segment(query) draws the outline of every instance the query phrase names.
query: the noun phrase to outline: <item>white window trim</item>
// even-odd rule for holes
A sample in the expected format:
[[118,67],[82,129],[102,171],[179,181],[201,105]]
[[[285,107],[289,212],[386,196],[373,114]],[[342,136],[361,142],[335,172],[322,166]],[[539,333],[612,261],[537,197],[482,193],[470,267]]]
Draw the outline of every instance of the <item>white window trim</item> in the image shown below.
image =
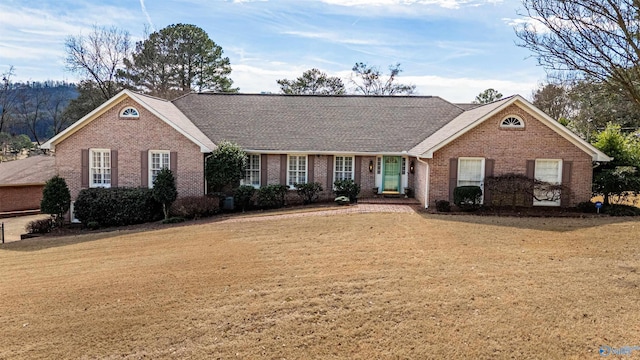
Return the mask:
[[[333,174],[333,180],[334,184],[337,179],[336,174],[338,172],[336,169],[337,163],[337,159],[338,157],[347,158],[351,158],[352,163],[351,176],[350,180],[355,180],[355,156],[351,155],[334,155]],[[345,172],[344,170],[341,172]]]
[[[513,129],[517,129],[524,128],[525,126],[523,119],[521,117],[513,115],[508,115],[501,120],[500,125],[501,128]],[[520,123],[520,125],[506,124],[504,124],[505,120],[512,118],[517,119]]]
[[[553,161],[558,163],[558,176],[556,184],[562,184],[563,163],[562,159],[535,159],[534,172],[534,178],[540,180],[536,176],[536,171],[539,161]],[[533,200],[533,206],[561,206],[561,197],[559,197],[557,201],[551,201],[545,200],[541,201]]]
[[[252,156],[257,156],[258,160],[257,162],[258,166],[258,184],[246,183],[245,178],[246,180],[246,172],[252,170],[247,167],[245,171],[245,176],[240,182],[241,185],[250,185],[257,189],[261,188],[261,175],[262,177],[261,170],[261,165],[262,167],[261,160],[261,154],[249,153],[248,152],[247,157]],[[247,162],[248,166],[249,162]]]
[[289,170],[291,158],[294,157],[305,157],[305,169],[304,173],[305,175],[305,179],[304,183],[308,183],[308,168],[309,164],[308,159],[308,155],[306,154],[288,154],[287,157],[286,172],[287,174],[286,179],[286,183],[290,190],[291,189],[295,189],[295,186],[292,184],[290,184],[290,170]]
[[149,150],[148,153],[148,164],[147,168],[148,178],[148,186],[149,188],[153,188],[153,177],[152,158],[152,154],[168,154],[169,162],[166,168],[170,170],[171,163],[171,159],[170,150]]
[[[135,119],[139,118],[139,112],[136,108],[131,106],[127,106],[120,111],[119,116],[121,118]],[[128,110],[132,110],[136,113],[134,114],[126,114],[124,113]]]
[[[100,188],[98,187],[106,188],[110,188],[112,179],[111,178],[112,161],[111,156],[111,150],[109,149],[97,148],[89,149],[89,188]],[[94,156],[93,156],[95,152],[105,153],[109,154],[109,159],[110,167],[109,165],[110,175],[110,181],[108,184],[100,183],[94,183],[93,169],[95,168],[94,163]]]

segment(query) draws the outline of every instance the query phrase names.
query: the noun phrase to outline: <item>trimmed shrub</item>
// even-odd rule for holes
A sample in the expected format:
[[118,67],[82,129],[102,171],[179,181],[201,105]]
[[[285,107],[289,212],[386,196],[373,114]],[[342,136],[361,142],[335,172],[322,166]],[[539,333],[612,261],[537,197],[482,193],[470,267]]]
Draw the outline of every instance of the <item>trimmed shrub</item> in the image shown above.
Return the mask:
[[64,214],[69,210],[71,198],[69,189],[64,178],[57,175],[47,181],[43,189],[43,195],[40,206],[42,213],[50,214],[55,222],[56,226],[62,226],[64,219]]
[[42,219],[30,221],[26,226],[25,229],[29,234],[41,234],[48,233],[53,229],[54,223],[52,218],[48,218],[46,219]]
[[451,206],[449,201],[443,200],[438,200],[435,202],[436,208],[436,210],[439,212],[450,212],[451,210]]
[[191,219],[196,219],[211,216],[217,214],[220,210],[220,199],[216,196],[190,196],[179,198],[173,202],[169,212],[171,217],[177,217]]
[[581,212],[586,213],[595,213],[598,211],[597,210],[594,203],[590,201],[584,201],[586,202],[581,202],[576,205],[576,209]]
[[169,218],[169,210],[171,205],[176,199],[178,195],[174,176],[171,170],[164,168],[156,175],[156,178],[153,183],[152,194],[153,198],[162,205],[165,220]]
[[156,221],[162,219],[162,205],[153,198],[151,189],[143,188],[90,188],[81,190],[75,203],[75,214],[78,220],[85,224],[92,222],[98,223],[100,227],[121,226]]
[[349,198],[351,202],[357,202],[357,197],[360,192],[361,188],[359,184],[355,183],[354,180],[348,179],[342,180],[336,180],[334,183],[334,192],[336,197],[345,196]]
[[482,189],[478,186],[461,186],[454,188],[453,196],[454,198],[454,204],[464,211],[474,211],[478,209],[481,205],[482,193]]
[[312,182],[314,183],[298,184],[296,183],[295,185],[297,193],[302,199],[304,205],[309,204],[317,201],[319,197],[319,193],[323,191],[322,185],[318,182]]
[[616,204],[612,204],[604,208],[605,212],[611,216],[640,216],[640,208],[634,206],[628,205]]
[[266,209],[279,208],[284,206],[284,201],[288,188],[286,185],[268,185],[259,189],[257,195],[257,203],[260,208]]
[[236,208],[244,212],[246,210],[252,208],[255,200],[254,198],[256,190],[253,186],[249,185],[242,185],[237,188],[234,193],[234,204]]

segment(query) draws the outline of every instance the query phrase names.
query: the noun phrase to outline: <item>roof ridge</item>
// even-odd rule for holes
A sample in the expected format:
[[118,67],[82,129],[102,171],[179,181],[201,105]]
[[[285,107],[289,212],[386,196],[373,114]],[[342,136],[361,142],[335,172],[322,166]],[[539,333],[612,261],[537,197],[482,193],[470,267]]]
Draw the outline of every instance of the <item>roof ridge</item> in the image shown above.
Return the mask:
[[292,94],[270,93],[239,93],[224,92],[205,91],[201,92],[193,92],[185,94],[171,101],[173,101],[189,95],[214,95],[237,96],[253,96],[276,97],[307,97],[336,98],[412,98],[439,98],[448,102],[450,102],[438,96],[428,95],[369,95],[347,94]]

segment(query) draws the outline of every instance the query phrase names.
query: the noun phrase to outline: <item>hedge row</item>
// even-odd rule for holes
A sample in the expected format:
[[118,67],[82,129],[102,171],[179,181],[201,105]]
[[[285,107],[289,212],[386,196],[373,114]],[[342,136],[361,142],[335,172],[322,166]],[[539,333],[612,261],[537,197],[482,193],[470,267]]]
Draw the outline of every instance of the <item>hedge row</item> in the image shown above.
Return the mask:
[[151,189],[141,188],[91,188],[81,190],[75,203],[75,217],[84,224],[97,223],[100,227],[115,226],[121,226],[156,221],[163,218],[162,205],[153,199]]

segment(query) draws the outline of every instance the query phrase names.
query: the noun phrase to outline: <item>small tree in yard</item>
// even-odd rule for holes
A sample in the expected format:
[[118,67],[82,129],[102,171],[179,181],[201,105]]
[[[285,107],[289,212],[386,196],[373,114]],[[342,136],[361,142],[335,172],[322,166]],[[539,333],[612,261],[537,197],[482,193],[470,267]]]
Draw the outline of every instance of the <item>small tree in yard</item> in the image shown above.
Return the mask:
[[164,168],[158,173],[156,178],[153,183],[152,195],[155,200],[162,204],[165,220],[169,218],[169,210],[172,203],[176,200],[178,193],[176,188],[175,179],[171,170]]
[[43,191],[43,197],[41,201],[41,211],[51,215],[56,226],[61,226],[64,221],[64,214],[69,210],[70,206],[71,198],[69,189],[64,178],[60,177],[57,175],[46,182]]
[[222,141],[208,159],[207,157],[205,174],[207,182],[213,192],[220,192],[226,187],[236,185],[238,181],[244,177],[247,164],[247,157],[245,152],[237,144],[227,141]]

